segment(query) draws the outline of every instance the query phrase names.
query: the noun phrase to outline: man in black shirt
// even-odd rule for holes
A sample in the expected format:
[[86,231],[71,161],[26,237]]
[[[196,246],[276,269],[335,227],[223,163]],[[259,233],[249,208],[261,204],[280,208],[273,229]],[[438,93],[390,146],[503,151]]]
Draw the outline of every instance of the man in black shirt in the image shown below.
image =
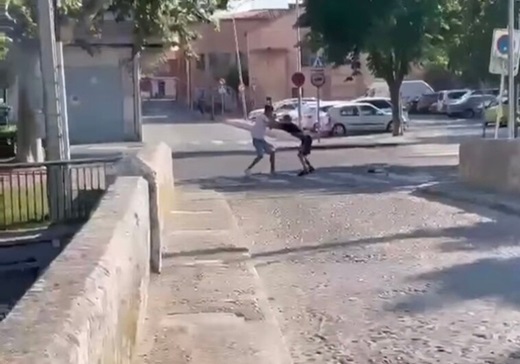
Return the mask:
[[311,153],[312,145],[312,141],[313,141],[311,136],[303,132],[303,130],[293,123],[289,115],[285,115],[280,122],[273,125],[274,128],[282,130],[288,133],[301,141],[301,144],[298,153],[298,157],[301,163],[302,163],[303,169],[298,175],[301,176],[314,172],[315,168],[311,164],[308,159],[308,157]]

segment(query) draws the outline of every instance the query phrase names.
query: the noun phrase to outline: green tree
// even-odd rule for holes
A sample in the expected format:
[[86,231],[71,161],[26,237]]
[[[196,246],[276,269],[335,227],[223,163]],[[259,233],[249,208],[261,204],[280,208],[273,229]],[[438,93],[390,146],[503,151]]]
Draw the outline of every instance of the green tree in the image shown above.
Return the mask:
[[361,53],[368,54],[368,66],[375,76],[384,79],[388,84],[393,107],[393,135],[402,134],[400,111],[400,87],[405,76],[409,73],[411,65],[419,62],[427,56],[430,49],[440,43],[443,34],[448,31],[449,25],[443,22],[442,13],[443,0],[355,0],[351,1],[339,0],[306,0],[304,13],[299,20],[300,26],[309,28],[313,42],[321,45],[328,59],[338,65],[344,64],[356,58]]
[[507,0],[454,0],[450,2],[451,11],[445,15],[458,20],[453,22],[454,30],[451,37],[446,38],[445,48],[448,61],[447,67],[458,75],[469,85],[478,86],[482,83],[496,82],[497,77],[489,74],[488,69],[493,30],[497,28],[505,28],[507,24]]
[[[76,43],[80,44],[92,55],[93,51],[88,42],[91,34],[100,31],[104,13],[110,12],[115,15],[116,21],[121,22],[129,21],[133,23],[134,52],[142,50],[150,39],[161,40],[166,48],[179,45],[188,54],[192,53],[190,44],[198,36],[189,25],[202,22],[212,22],[214,12],[227,7],[227,0],[208,0],[202,1],[180,0],[63,0],[59,12],[59,26],[72,29]],[[16,25],[15,31],[11,37],[16,37],[16,42],[0,41],[0,54],[6,52],[7,63],[17,74],[19,90],[19,113],[18,117],[19,135],[19,159],[26,161],[37,159],[38,139],[37,115],[36,110],[41,108],[43,101],[43,92],[41,81],[36,77],[39,69],[39,41],[37,35],[36,13],[37,0],[7,0],[7,8]]]

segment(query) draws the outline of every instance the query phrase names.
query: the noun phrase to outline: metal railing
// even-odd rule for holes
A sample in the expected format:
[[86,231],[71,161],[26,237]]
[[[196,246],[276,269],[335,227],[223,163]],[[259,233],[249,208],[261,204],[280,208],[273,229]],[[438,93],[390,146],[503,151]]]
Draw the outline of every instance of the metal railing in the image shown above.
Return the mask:
[[37,163],[0,164],[0,230],[23,227],[28,227],[51,223],[82,221],[87,219],[99,200],[110,184],[109,176],[112,172],[112,168],[121,157],[111,158],[83,159]]

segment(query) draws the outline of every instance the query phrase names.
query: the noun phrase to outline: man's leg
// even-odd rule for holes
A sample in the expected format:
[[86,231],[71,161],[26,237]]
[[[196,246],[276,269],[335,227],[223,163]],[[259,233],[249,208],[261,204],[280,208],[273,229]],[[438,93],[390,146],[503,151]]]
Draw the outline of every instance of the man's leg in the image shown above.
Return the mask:
[[307,166],[307,170],[312,173],[315,169],[311,164],[308,158],[308,157],[311,153],[312,145],[312,137],[308,136],[307,136],[303,144],[302,152],[304,160]]
[[246,174],[249,174],[252,168],[257,164],[263,159],[264,151],[264,146],[262,145],[262,141],[255,139],[253,139],[253,145],[257,154],[255,158],[245,171]]
[[275,173],[275,149],[273,145],[264,140],[263,143],[264,151],[268,154],[269,154],[270,169],[270,173],[273,174]]
[[309,172],[308,166],[307,165],[305,161],[305,157],[303,155],[301,149],[298,153],[298,158],[301,164],[303,169],[298,174],[298,176],[302,176],[308,174]]

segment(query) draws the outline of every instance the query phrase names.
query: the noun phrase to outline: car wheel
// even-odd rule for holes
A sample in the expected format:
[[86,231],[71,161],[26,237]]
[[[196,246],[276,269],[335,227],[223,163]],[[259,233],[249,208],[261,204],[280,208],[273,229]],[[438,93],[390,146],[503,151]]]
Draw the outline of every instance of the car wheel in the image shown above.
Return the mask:
[[345,126],[341,124],[336,124],[332,127],[331,134],[333,136],[346,136],[347,132]]
[[386,127],[386,131],[388,132],[392,132],[393,131],[393,127],[394,125],[393,121],[392,121],[388,122],[388,123]]
[[475,112],[473,110],[469,109],[465,110],[462,114],[462,117],[465,118],[473,118],[475,116]]

